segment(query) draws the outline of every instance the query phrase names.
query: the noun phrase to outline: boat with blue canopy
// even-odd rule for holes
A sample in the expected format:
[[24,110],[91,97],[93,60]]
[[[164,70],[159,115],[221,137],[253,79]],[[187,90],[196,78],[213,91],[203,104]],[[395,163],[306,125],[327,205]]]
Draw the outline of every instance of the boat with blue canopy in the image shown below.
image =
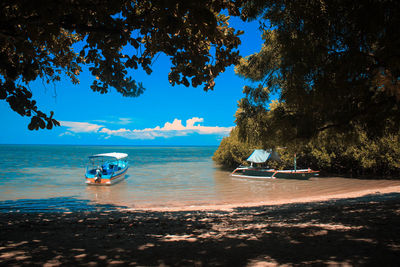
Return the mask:
[[276,178],[291,179],[300,179],[305,180],[319,175],[319,171],[315,171],[310,169],[296,169],[296,155],[294,158],[294,170],[277,170],[265,167],[265,163],[270,160],[279,161],[280,159],[279,155],[271,149],[267,150],[259,149],[255,149],[247,160],[251,164],[248,166],[244,166],[242,165],[235,169],[230,175],[234,177],[255,178],[265,178],[272,179]]
[[128,163],[127,158],[129,154],[123,153],[111,152],[113,153],[105,153],[89,156],[89,160],[86,168],[86,172],[85,176],[86,180],[86,184],[91,185],[111,185],[119,182],[123,180],[128,169]]

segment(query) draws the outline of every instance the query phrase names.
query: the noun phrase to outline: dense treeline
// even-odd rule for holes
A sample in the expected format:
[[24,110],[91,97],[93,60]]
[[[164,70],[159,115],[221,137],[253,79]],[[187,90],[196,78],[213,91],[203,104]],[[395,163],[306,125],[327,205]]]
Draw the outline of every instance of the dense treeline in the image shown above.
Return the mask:
[[[239,101],[239,107],[236,116],[236,127],[228,138],[224,139],[214,157],[215,161],[227,166],[239,164],[249,155],[254,148],[285,148],[278,151],[282,156],[281,168],[292,167],[294,152],[298,157],[297,164],[302,167],[309,167],[331,173],[349,174],[354,176],[363,175],[376,175],[395,176],[400,174],[400,78],[400,32],[398,28],[400,21],[400,2],[387,0],[361,1],[328,0],[324,1],[294,1],[286,0],[266,1],[244,1],[242,16],[247,19],[258,19],[263,30],[264,45],[259,52],[242,59],[235,69],[238,75],[254,83],[244,88],[245,98]],[[271,95],[279,99],[270,102]]]
[[[316,170],[319,170],[326,174],[334,174],[345,175],[354,177],[365,176],[376,176],[399,177],[400,173],[400,131],[396,134],[391,133],[378,138],[368,137],[365,131],[359,129],[350,134],[342,134],[329,130],[322,132],[307,142],[292,143],[284,147],[275,147],[281,157],[281,162],[270,163],[271,167],[286,169],[291,169],[293,166],[293,157],[296,152],[297,158],[297,167],[302,168],[309,167]],[[270,141],[257,143],[241,140],[238,135],[239,127],[237,126],[232,130],[231,134],[223,139],[218,149],[213,156],[213,160],[225,167],[232,168],[244,163],[246,159],[255,148],[268,148],[273,146]],[[266,146],[269,142],[271,146]]]
[[[285,169],[292,169],[294,156],[296,154],[298,168],[310,168],[321,171],[326,174],[337,174],[355,177],[362,176],[375,176],[399,177],[400,173],[400,130],[393,132],[389,126],[382,130],[383,135],[371,135],[360,125],[354,125],[350,131],[342,132],[332,128],[327,128],[311,138],[288,138],[296,135],[297,130],[279,119],[279,115],[283,110],[287,109],[286,104],[275,100],[271,102],[267,109],[260,106],[251,113],[239,107],[236,113],[237,126],[231,132],[229,136],[224,138],[213,157],[214,161],[227,168],[232,168],[244,163],[255,148],[274,148],[281,157],[281,162],[270,162],[270,167]],[[390,125],[389,121],[385,124]]]

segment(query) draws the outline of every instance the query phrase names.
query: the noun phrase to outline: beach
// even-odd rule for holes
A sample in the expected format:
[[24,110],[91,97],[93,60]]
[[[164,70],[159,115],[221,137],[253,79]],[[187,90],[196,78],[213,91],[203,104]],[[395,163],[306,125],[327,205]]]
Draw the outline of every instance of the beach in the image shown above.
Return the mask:
[[[127,147],[59,146],[42,145],[34,146],[0,145],[0,151],[9,156],[6,161],[0,162],[5,177],[0,180],[0,266],[170,266],[230,266],[365,265],[396,266],[400,257],[400,181],[396,179],[361,179],[341,177],[315,177],[308,180],[276,179],[240,179],[231,177],[229,172],[217,168],[210,158],[217,147]],[[84,179],[84,159],[94,153],[120,151],[130,155],[131,166],[124,181],[109,187],[86,186]]]
[[73,266],[227,266],[326,265],[361,265],[392,266],[397,265],[400,254],[400,192],[383,194],[377,193],[355,198],[346,198],[323,201],[232,208],[228,209],[167,210],[102,210],[86,212],[12,213],[0,213],[0,265],[20,266],[27,265],[56,266],[62,265]]

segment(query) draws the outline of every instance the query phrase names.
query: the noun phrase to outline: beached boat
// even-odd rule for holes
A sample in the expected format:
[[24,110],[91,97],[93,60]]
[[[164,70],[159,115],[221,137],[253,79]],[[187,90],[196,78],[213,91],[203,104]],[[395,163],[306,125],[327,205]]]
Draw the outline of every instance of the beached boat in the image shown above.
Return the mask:
[[271,150],[267,151],[258,149],[253,151],[253,152],[247,160],[250,164],[250,166],[240,166],[234,170],[230,175],[234,177],[255,178],[267,178],[272,179],[276,178],[291,179],[300,179],[305,180],[319,175],[319,171],[315,171],[310,169],[296,169],[296,156],[294,162],[294,170],[278,170],[267,168],[263,166],[257,166],[257,164],[265,164],[269,160],[279,160],[279,156],[276,152]]
[[86,172],[85,176],[86,180],[86,184],[91,185],[110,185],[114,184],[123,180],[128,169],[128,162],[127,160],[128,154],[122,153],[118,153],[114,152],[110,153],[97,154],[89,157],[89,161],[86,167]]

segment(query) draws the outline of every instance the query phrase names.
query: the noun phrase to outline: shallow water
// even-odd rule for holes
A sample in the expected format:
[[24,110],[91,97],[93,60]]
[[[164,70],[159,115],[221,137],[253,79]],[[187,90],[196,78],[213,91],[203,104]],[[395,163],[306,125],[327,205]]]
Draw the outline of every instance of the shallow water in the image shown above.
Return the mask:
[[[0,154],[4,156],[0,162],[0,211],[25,210],[46,210],[65,205],[74,210],[90,210],[88,203],[97,204],[124,206],[133,208],[180,207],[211,205],[259,203],[267,204],[296,199],[343,194],[367,190],[374,192],[390,186],[400,186],[400,180],[366,180],[339,178],[314,178],[305,181],[280,179],[268,180],[245,179],[229,177],[229,172],[219,170],[210,159],[217,147],[160,147],[86,146],[24,145],[0,145]],[[129,154],[130,167],[125,180],[113,186],[103,187],[86,185],[84,177],[86,159],[89,155],[107,152],[121,152]]]

